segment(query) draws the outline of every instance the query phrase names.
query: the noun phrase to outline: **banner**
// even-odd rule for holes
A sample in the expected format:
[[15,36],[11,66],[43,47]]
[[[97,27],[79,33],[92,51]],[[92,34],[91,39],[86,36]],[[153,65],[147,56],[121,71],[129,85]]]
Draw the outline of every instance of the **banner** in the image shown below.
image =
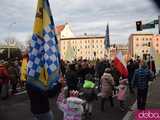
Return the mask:
[[28,68],[27,75],[28,79],[27,82],[34,90],[43,91],[53,89],[58,83],[58,81],[60,77],[60,56],[57,43],[57,39],[55,31],[55,27],[52,16],[50,8],[49,1],[47,0],[38,0],[38,4],[37,9],[34,26],[34,29],[31,44],[29,51],[29,55]]

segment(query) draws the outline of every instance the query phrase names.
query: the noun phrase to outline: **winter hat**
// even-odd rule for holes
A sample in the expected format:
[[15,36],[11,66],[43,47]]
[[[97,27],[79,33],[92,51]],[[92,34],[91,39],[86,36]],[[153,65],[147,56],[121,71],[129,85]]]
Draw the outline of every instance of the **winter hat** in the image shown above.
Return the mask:
[[79,96],[79,92],[76,90],[71,90],[73,91],[69,91],[70,97],[78,97]]
[[95,87],[95,83],[91,82],[93,81],[85,80],[84,85],[83,83],[83,88],[94,88]]
[[111,69],[110,68],[106,68],[105,71],[105,73],[110,73],[111,71]]

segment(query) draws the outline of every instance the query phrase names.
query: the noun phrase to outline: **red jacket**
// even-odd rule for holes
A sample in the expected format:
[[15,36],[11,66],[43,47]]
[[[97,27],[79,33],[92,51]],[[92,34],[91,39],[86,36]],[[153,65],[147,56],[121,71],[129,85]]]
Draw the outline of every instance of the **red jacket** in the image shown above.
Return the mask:
[[5,66],[1,64],[0,65],[0,77],[1,81],[0,79],[0,84],[7,84],[9,81],[9,75],[7,70]]

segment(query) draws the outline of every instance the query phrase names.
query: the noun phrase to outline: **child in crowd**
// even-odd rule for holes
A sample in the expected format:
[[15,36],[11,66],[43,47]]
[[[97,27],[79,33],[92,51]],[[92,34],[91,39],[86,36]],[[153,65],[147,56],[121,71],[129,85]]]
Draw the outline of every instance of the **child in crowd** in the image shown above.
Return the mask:
[[105,107],[105,103],[107,99],[108,98],[110,102],[111,107],[114,107],[114,103],[113,99],[112,95],[113,97],[113,92],[114,80],[111,74],[111,69],[110,68],[106,68],[103,75],[102,74],[101,81],[101,94],[100,92],[101,96],[101,111],[103,112]]
[[93,115],[92,114],[93,101],[98,98],[97,97],[95,90],[95,83],[91,80],[93,79],[91,74],[87,74],[85,77],[85,79],[82,90],[83,96],[86,102],[85,110],[87,110],[84,112],[88,113],[89,116]]
[[126,79],[121,79],[119,83],[121,84],[118,86],[117,100],[119,101],[120,105],[120,110],[123,111],[125,110],[124,103],[125,99],[126,101],[126,96],[127,88],[128,80]]
[[65,97],[67,96],[67,92],[65,91],[67,91],[66,86],[59,95],[57,99],[57,103],[60,110],[64,112],[64,119],[62,120],[81,120],[82,115],[83,111],[83,106],[81,105],[85,102],[82,99],[78,98],[79,94],[79,92],[74,90],[70,91],[69,92],[69,97]]

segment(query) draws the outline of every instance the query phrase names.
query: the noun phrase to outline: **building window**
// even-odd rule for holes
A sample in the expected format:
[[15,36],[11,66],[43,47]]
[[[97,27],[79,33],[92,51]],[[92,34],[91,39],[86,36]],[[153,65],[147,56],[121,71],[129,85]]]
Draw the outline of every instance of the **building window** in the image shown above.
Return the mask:
[[157,42],[156,46],[158,47],[159,45]]
[[87,46],[84,47],[87,48]]
[[102,40],[99,41],[102,43]]
[[138,45],[140,44],[136,44],[136,47],[140,46]]
[[91,47],[94,48],[94,45]]
[[97,47],[98,49],[98,44]]
[[88,47],[89,48],[90,48],[89,44]]
[[146,50],[146,53],[148,53],[148,50]]
[[152,40],[152,38],[149,39]]
[[100,53],[101,54],[103,54],[102,50]]
[[157,37],[157,42],[159,40]]
[[86,43],[87,43],[86,39],[85,42]]
[[140,39],[137,38],[136,40],[138,41]]
[[159,53],[159,50],[156,50],[157,53]]
[[98,43],[98,40],[96,40],[96,43]]
[[142,53],[144,53],[144,50],[142,50]]
[[62,48],[65,50],[65,47]]

